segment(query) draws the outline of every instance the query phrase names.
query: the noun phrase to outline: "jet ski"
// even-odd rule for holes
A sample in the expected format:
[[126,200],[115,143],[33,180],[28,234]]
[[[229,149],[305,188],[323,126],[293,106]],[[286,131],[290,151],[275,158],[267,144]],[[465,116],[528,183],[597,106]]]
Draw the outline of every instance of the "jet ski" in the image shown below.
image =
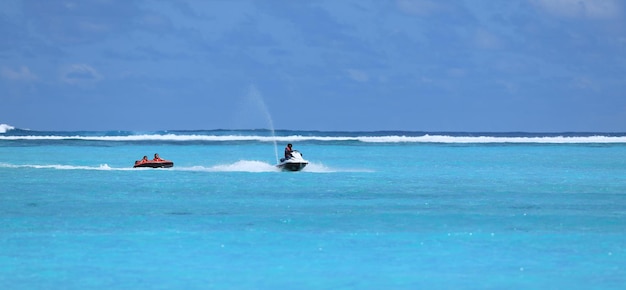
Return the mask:
[[302,155],[299,151],[295,150],[291,152],[291,156],[288,158],[282,158],[280,163],[276,165],[276,166],[284,171],[299,171],[303,169],[308,164],[307,160],[303,159]]
[[169,168],[173,167],[173,162],[168,160],[157,161],[151,160],[147,161],[143,161],[139,160],[140,161],[136,161],[133,167],[136,168],[140,167],[155,168]]

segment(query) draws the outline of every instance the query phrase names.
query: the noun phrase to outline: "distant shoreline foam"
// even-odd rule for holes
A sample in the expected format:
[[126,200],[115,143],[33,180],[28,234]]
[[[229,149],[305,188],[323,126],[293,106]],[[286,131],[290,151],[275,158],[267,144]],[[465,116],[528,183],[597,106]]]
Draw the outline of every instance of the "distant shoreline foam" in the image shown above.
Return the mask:
[[541,144],[589,144],[598,143],[602,144],[621,143],[626,143],[626,133],[576,132],[551,133],[509,132],[480,133],[470,132],[423,132],[401,131],[374,131],[370,132],[360,131],[351,132],[345,131],[312,131],[280,130],[272,131],[260,129],[250,130],[187,130],[144,132],[122,131],[36,131],[21,129],[5,124],[0,124],[0,141],[22,140],[31,141],[92,141],[115,142],[140,142],[144,141],[159,142],[300,142],[351,142],[374,143],[415,143],[476,144],[505,143],[522,144],[526,143]]
[[626,136],[604,136],[600,135],[588,136],[534,136],[530,137],[500,136],[459,136],[437,135],[407,136],[400,135],[378,136],[304,136],[300,135],[280,136],[234,135],[207,135],[147,134],[145,135],[110,136],[95,136],[73,135],[69,136],[59,135],[26,135],[22,136],[16,135],[0,136],[0,140],[29,140],[33,141],[42,140],[56,140],[61,141],[66,140],[89,141],[128,142],[153,141],[184,142],[198,141],[205,142],[352,142],[375,143],[475,143],[481,144],[494,143],[522,143],[555,144],[600,143],[626,143]]

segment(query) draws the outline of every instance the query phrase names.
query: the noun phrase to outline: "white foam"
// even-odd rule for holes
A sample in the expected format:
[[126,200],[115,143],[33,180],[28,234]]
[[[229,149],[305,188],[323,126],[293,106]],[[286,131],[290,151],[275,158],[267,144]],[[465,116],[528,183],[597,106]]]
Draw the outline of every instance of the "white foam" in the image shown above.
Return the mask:
[[626,137],[622,136],[562,136],[525,137],[506,137],[484,136],[461,136],[429,135],[413,137],[411,136],[393,136],[371,137],[362,137],[362,142],[386,143],[384,142],[397,143],[403,142],[408,143],[547,143],[564,144],[569,143],[573,144],[578,143],[626,143]]
[[260,161],[255,161],[241,160],[231,164],[217,165],[209,168],[209,171],[236,172],[274,172],[280,170],[276,166]]
[[0,140],[76,140],[99,141],[177,141],[181,142],[192,141],[226,142],[231,141],[283,142],[294,142],[317,141],[331,142],[352,141],[371,143],[546,143],[563,144],[569,143],[573,144],[578,143],[626,143],[626,136],[552,136],[530,137],[507,137],[485,136],[458,136],[436,135],[410,136],[395,135],[383,136],[358,136],[354,137],[346,136],[303,136],[299,135],[281,136],[232,135],[205,135],[149,134],[142,135],[116,136],[82,136],[78,135],[68,136],[59,136],[55,135],[41,136],[0,136]]
[[[241,160],[236,162],[228,164],[222,164],[208,167],[202,166],[178,167],[171,168],[174,170],[183,171],[193,171],[216,172],[280,172],[281,170],[275,166],[275,165],[260,161],[248,160]],[[310,162],[302,171],[304,172],[321,173],[348,172],[374,172],[370,170],[358,169],[340,169],[328,167],[321,163]]]
[[14,127],[6,124],[0,124],[0,133],[6,133],[7,131],[15,129]]
[[15,165],[3,163],[0,163],[0,167],[9,168],[24,168],[47,169],[70,170],[128,170],[133,168],[112,168],[107,164],[102,164],[98,166],[78,166],[74,165],[52,164],[47,165],[31,164]]
[[373,172],[372,170],[364,169],[358,169],[336,168],[332,168],[325,165],[321,163],[313,162],[309,162],[309,163],[302,171],[306,172],[323,173],[349,172]]
[[[157,168],[156,170],[189,171],[204,172],[280,172],[281,170],[274,165],[262,161],[246,160],[241,160],[236,162],[228,164],[221,164],[208,167],[198,165],[185,167]],[[4,163],[0,163],[0,168],[23,168],[46,169],[69,170],[92,170],[115,171],[148,170],[155,170],[154,168],[111,167],[107,164],[102,164],[98,166],[84,166],[57,164],[29,164],[17,165]],[[372,172],[374,171],[363,169],[352,169],[332,168],[320,163],[311,162],[302,170],[303,172],[322,173],[351,172]]]
[[[204,166],[200,165],[188,166],[185,167],[181,166],[176,166],[171,168],[167,168],[166,170],[179,171],[211,172],[275,172],[280,170],[275,166],[261,161],[247,160],[241,160],[236,162],[228,164],[222,164],[211,166]],[[153,170],[153,168],[133,168],[136,170]]]

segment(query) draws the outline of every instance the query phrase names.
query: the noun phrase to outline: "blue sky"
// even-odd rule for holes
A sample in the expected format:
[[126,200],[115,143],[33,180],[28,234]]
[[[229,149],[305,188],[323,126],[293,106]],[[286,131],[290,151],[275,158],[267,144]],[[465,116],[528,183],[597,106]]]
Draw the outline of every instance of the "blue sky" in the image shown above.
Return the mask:
[[5,0],[0,3],[0,113],[0,123],[38,130],[157,130],[180,129],[246,129],[263,128],[315,130],[512,131],[551,132],[576,131],[626,132],[626,2],[617,0],[511,0],[507,1],[453,0],[447,1],[427,0],[231,1],[35,0]]

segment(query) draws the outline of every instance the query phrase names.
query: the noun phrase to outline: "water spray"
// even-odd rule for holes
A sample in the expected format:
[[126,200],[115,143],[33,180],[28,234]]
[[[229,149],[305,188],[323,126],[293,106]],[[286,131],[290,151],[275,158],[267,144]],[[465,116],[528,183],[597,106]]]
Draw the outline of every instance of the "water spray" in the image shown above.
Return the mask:
[[253,84],[251,85],[249,90],[248,97],[254,101],[259,108],[264,114],[269,124],[272,136],[272,141],[273,141],[276,161],[277,164],[279,162],[277,142],[276,140],[275,131],[272,118],[262,97],[260,93]]

